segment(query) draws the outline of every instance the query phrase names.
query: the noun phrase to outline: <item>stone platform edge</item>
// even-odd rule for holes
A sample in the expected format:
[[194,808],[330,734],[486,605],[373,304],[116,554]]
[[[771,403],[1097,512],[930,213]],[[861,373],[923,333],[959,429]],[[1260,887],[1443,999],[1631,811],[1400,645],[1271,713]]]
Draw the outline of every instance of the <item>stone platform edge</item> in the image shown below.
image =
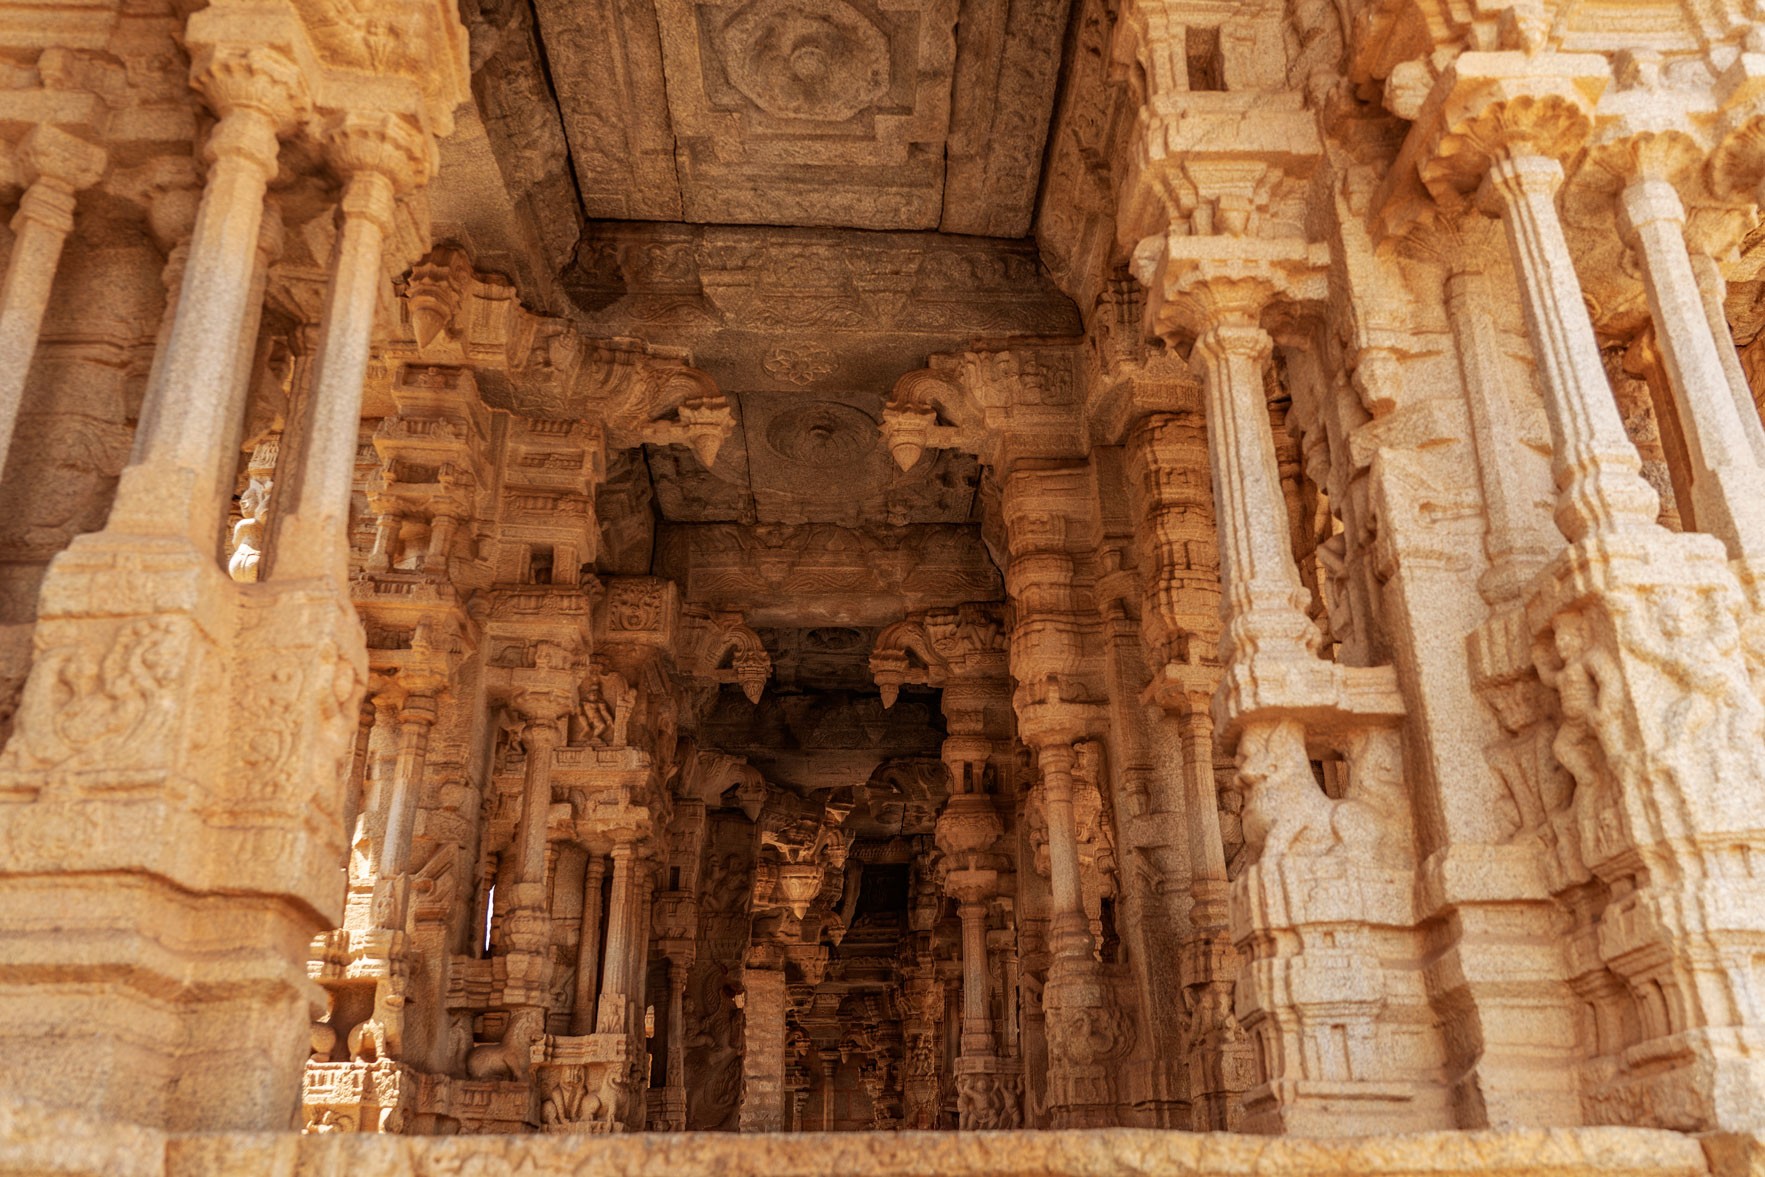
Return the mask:
[[728,1133],[435,1137],[278,1133],[167,1134],[12,1102],[0,1102],[0,1177],[498,1177],[998,1177],[1450,1177],[1765,1177],[1765,1137],[1744,1135],[1692,1136],[1668,1131],[1628,1128],[1481,1130],[1330,1139],[1278,1138],[1141,1129],[1063,1131],[818,1133],[737,1135]]

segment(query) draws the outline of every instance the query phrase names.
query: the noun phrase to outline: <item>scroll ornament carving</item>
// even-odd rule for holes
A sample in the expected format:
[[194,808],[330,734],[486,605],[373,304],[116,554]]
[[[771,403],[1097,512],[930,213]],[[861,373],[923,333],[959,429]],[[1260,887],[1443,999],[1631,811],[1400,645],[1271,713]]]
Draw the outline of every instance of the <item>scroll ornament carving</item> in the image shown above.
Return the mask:
[[882,412],[881,435],[893,459],[903,471],[914,469],[926,449],[959,449],[978,454],[982,437],[980,417],[967,394],[951,373],[928,369],[909,372],[898,380]]
[[738,684],[751,703],[758,704],[773,668],[772,660],[758,634],[741,620],[739,614],[723,614],[705,620],[698,653],[694,661],[694,673],[715,682]]
[[461,246],[443,244],[417,263],[399,288],[403,335],[388,348],[389,358],[432,364],[464,365],[503,373],[510,378],[486,397],[524,415],[545,419],[598,419],[616,448],[650,445],[688,447],[705,467],[714,466],[722,445],[736,427],[733,407],[708,375],[629,338],[597,339],[582,334],[566,320],[537,315],[520,306],[506,280],[476,271]]
[[101,766],[125,748],[136,758],[166,756],[172,716],[155,702],[188,672],[192,651],[192,634],[187,626],[167,617],[143,617],[125,623],[113,632],[108,648],[99,649],[89,638],[51,646],[38,654],[16,716],[17,731],[0,758],[0,772],[55,768],[70,770]]
[[990,663],[1002,660],[1006,647],[1003,623],[994,607],[980,604],[965,604],[955,609],[933,610],[911,616],[884,629],[877,638],[869,664],[885,707],[893,707],[902,685],[944,686],[954,673],[977,673],[1003,677],[1004,667]]

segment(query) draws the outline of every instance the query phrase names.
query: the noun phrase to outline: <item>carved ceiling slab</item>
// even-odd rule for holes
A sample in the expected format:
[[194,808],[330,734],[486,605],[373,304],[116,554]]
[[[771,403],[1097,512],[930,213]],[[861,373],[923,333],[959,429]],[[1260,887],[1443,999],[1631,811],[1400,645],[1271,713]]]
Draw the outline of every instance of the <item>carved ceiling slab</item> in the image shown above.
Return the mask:
[[785,524],[834,523],[852,527],[875,519],[899,525],[914,523],[966,523],[973,520],[980,469],[974,457],[954,450],[939,452],[904,473],[889,457],[878,430],[881,403],[869,396],[808,397],[793,393],[747,393],[730,395],[740,423],[732,443],[723,447],[709,471],[685,447],[649,447],[647,457],[657,503],[666,520],[691,523],[718,522]]
[[534,0],[543,47],[587,217],[731,224],[802,224],[878,229],[940,229],[950,232],[1021,238],[1029,232],[1071,0]]
[[941,235],[774,228],[634,224],[590,226],[564,283],[588,315],[582,327],[591,335],[640,337],[655,345],[688,349],[696,366],[710,373],[724,391],[862,391],[883,395],[900,375],[923,365],[931,353],[964,348],[979,337],[1078,335],[1082,328],[1075,308],[1045,274],[1033,244]]
[[[884,709],[874,691],[861,694],[828,691],[805,694],[767,693],[756,706],[736,692],[724,690],[698,726],[700,738],[730,754],[741,756],[758,769],[770,784],[805,792],[864,787],[885,761],[906,757],[928,758],[935,766],[944,733],[935,701],[929,696],[904,697],[894,708]],[[878,802],[897,796],[898,790],[877,786]]]
[[664,524],[658,529],[656,563],[659,573],[680,581],[685,601],[715,609],[740,609],[752,627],[882,626],[916,609],[1003,598],[1002,580],[980,540],[978,527],[963,525],[851,528],[827,525]]

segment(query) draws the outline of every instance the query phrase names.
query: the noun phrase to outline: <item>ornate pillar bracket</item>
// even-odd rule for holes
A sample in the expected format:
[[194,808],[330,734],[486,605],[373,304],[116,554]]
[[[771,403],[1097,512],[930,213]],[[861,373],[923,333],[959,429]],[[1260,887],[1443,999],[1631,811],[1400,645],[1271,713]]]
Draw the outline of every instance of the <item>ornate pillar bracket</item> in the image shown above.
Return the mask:
[[18,416],[21,400],[66,237],[73,229],[76,194],[99,180],[108,161],[104,150],[51,125],[37,125],[27,132],[15,152],[25,189],[11,225],[14,236],[0,298],[0,468],[4,464]]

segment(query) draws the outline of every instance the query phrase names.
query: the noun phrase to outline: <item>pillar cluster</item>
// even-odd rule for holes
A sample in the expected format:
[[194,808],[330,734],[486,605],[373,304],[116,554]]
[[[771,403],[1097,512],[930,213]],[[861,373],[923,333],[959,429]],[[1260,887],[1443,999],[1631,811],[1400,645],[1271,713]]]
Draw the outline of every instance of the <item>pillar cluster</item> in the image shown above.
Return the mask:
[[[1734,5],[1240,4],[1179,0],[1013,0],[1008,21],[931,0],[617,5],[366,0],[225,0],[165,13],[92,2],[0,31],[0,1087],[0,1171],[85,1173],[137,1154],[156,1177],[212,1177],[235,1148],[263,1171],[547,1170],[588,1157],[621,1170],[773,1155],[734,1134],[889,1132],[849,1151],[867,1177],[1004,1156],[925,1134],[987,1131],[1037,1157],[1027,1129],[1157,1169],[1163,1130],[1317,1138],[1560,1128],[1522,1162],[1571,1176],[1728,1177],[1765,1127],[1765,324],[1757,307],[1765,193],[1765,27]],[[1495,1134],[1439,1146],[1438,1171],[1509,1166]],[[649,1152],[562,1138],[700,1132]]]

